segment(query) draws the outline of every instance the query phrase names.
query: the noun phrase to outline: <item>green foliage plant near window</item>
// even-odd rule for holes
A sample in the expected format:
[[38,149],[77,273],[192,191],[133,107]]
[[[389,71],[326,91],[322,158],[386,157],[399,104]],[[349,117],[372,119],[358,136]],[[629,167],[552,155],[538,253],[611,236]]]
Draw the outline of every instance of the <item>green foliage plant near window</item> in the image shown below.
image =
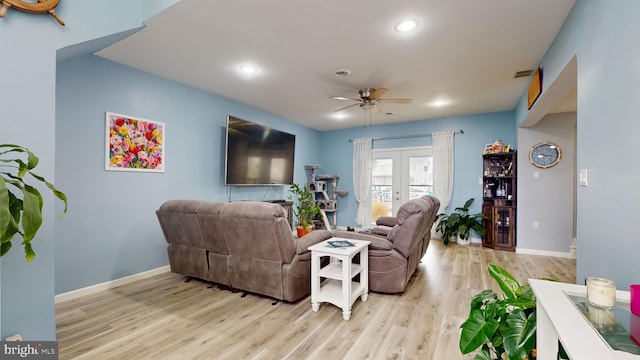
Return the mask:
[[288,198],[294,202],[293,212],[297,219],[297,225],[305,229],[312,227],[314,219],[321,215],[321,208],[315,203],[314,195],[308,188],[307,183],[302,186],[295,183],[290,185],[289,193],[290,193]]
[[474,198],[469,198],[462,207],[456,207],[452,213],[448,215],[445,213],[438,214],[435,221],[437,222],[436,231],[441,233],[444,244],[447,245],[451,237],[458,234],[462,240],[469,240],[472,230],[476,231],[480,236],[484,236],[486,230],[481,221],[487,217],[480,213],[474,214],[469,214],[469,208],[474,201]]
[[492,289],[485,290],[475,296],[471,302],[469,318],[461,325],[462,330],[459,345],[461,352],[467,354],[480,348],[479,352],[475,355],[474,360],[504,359],[517,360],[528,359],[536,345],[536,301],[535,296],[528,284],[521,285],[512,275],[498,265],[490,264],[487,271],[497,282],[502,292],[502,300]]
[[30,263],[36,255],[31,243],[42,223],[42,217],[43,197],[33,184],[39,182],[46,185],[52,192],[54,196],[64,202],[64,213],[67,213],[67,200],[66,195],[57,189],[43,177],[31,171],[39,164],[39,158],[26,148],[18,145],[10,144],[0,144],[0,256],[7,254],[11,248],[14,237],[19,234],[22,238],[26,261]]

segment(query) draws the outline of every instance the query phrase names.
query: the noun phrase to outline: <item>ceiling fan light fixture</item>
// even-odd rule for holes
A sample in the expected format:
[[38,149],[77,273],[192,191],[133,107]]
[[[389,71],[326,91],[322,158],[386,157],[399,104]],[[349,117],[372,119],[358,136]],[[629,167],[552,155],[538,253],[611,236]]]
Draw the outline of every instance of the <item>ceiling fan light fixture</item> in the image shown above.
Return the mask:
[[371,109],[374,105],[370,103],[362,103],[361,105],[360,103],[360,108],[361,108],[365,111],[371,110]]
[[414,19],[410,19],[408,20],[404,20],[399,22],[395,24],[394,29],[398,32],[409,32],[416,29],[417,28],[419,24],[418,20]]

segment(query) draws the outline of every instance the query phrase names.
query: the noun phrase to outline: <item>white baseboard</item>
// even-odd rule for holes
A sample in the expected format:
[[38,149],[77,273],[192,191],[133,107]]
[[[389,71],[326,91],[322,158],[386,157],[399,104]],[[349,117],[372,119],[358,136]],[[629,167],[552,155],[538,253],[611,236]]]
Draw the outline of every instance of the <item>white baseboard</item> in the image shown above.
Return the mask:
[[56,304],[61,302],[74,299],[83,296],[92,294],[124,285],[129,283],[147,278],[170,271],[170,265],[165,266],[139,273],[109,281],[93,285],[83,288],[55,295],[55,302]]
[[570,252],[563,252],[551,251],[531,249],[525,249],[517,247],[516,249],[516,253],[523,254],[534,255],[549,256],[553,257],[570,258],[575,258],[575,256]]

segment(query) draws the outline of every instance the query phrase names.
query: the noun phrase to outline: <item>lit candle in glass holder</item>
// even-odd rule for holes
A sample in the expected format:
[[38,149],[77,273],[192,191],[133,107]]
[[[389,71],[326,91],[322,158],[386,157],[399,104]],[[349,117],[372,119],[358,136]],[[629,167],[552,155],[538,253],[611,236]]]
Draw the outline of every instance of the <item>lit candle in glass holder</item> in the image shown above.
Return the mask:
[[587,293],[587,299],[590,304],[606,308],[610,308],[615,306],[616,298],[616,289],[615,284],[613,281],[606,279],[593,277],[589,277],[586,279]]

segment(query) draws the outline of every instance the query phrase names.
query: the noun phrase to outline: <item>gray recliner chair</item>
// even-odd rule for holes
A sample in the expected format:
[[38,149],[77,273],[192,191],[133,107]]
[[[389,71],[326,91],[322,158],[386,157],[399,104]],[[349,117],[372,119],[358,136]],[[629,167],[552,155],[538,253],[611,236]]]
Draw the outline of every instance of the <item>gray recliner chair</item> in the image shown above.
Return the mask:
[[330,238],[332,234],[327,230],[315,230],[301,238],[295,240],[290,226],[286,219],[283,209],[279,204],[260,202],[236,202],[225,205],[220,214],[220,223],[229,254],[228,267],[231,286],[234,288],[262,294],[278,299],[292,302],[310,294],[310,275],[311,267],[309,246]]
[[193,200],[171,200],[162,204],[160,208],[156,211],[156,214],[168,245],[167,249],[171,271],[174,272],[208,281],[211,281],[208,266],[207,251],[198,220],[196,209],[200,206],[204,206],[205,202]]
[[431,238],[431,228],[435,220],[440,204],[439,200],[432,196],[424,196],[418,199],[410,200],[401,206],[395,217],[382,217],[377,220],[376,227],[372,229],[370,234],[344,231],[334,231],[334,237],[372,241],[369,250],[369,291],[385,293],[398,293],[404,291],[408,282],[415,271],[421,259],[426,252]]

